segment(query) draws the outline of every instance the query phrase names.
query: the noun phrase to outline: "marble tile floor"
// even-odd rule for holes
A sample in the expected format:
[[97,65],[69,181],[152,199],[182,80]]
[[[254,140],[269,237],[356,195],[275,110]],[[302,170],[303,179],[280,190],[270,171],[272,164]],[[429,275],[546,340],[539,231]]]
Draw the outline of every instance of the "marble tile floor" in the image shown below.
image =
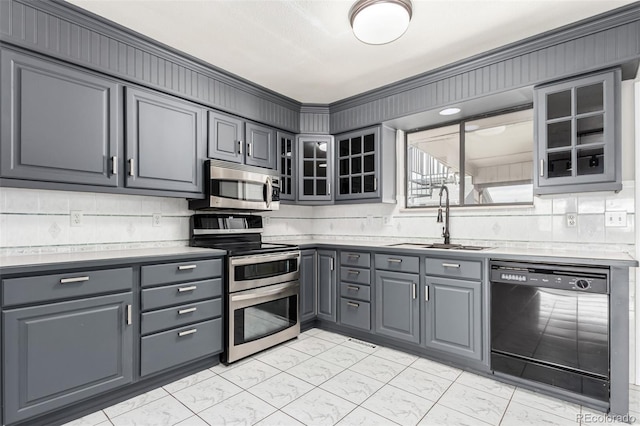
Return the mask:
[[[318,329],[313,329],[301,334],[299,338],[229,366],[218,365],[69,423],[64,426],[159,426],[256,425],[260,426],[333,425],[468,425],[472,426],[501,425],[505,426],[619,424],[590,409],[512,386],[425,359]],[[630,386],[631,415],[640,419],[640,387]]]

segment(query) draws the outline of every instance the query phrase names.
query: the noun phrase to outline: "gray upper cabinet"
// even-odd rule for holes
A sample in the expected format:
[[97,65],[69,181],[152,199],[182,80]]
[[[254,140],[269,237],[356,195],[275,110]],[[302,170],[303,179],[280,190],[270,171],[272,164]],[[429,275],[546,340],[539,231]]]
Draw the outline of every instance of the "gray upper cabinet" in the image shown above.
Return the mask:
[[121,386],[133,381],[133,326],[127,324],[127,306],[132,305],[132,293],[109,295],[3,311],[4,418],[5,424],[11,424],[64,406]]
[[620,119],[619,115],[621,71],[617,69],[610,71],[539,87],[535,91],[537,150],[537,161],[534,162],[535,182],[534,193],[541,194],[586,191],[621,190]]
[[336,251],[324,250],[317,250],[318,277],[317,288],[317,315],[319,319],[326,320],[333,322],[337,322],[336,307],[337,300],[336,259]]
[[1,93],[0,98],[1,134],[0,175],[6,178],[117,187],[117,170],[119,139],[120,88],[117,83],[80,70],[2,48],[1,54]]
[[481,307],[481,282],[455,279],[431,277],[427,276],[424,294],[424,321],[425,343],[427,347],[475,360],[481,360],[482,356],[481,345],[481,326],[482,322]]
[[297,170],[295,162],[296,155],[295,148],[295,135],[284,132],[277,132],[277,153],[276,157],[277,165],[280,175],[280,200],[295,200],[296,196],[296,184]]
[[244,122],[242,119],[213,111],[208,111],[208,157],[238,163],[243,163],[244,159]]
[[395,130],[384,126],[377,126],[339,135],[336,135],[336,180],[337,184],[335,201],[360,200],[395,202]]
[[300,267],[300,279],[299,310],[300,322],[303,322],[315,319],[316,315],[316,250],[301,250]]
[[271,169],[276,169],[276,147],[275,132],[271,128],[253,123],[246,123],[245,130],[247,141],[245,163],[248,165],[263,167]]
[[377,270],[375,274],[375,333],[414,343],[420,343],[419,325],[420,321],[419,312],[420,306],[418,295],[419,275]]
[[127,165],[126,187],[134,188],[155,189],[193,193],[202,192],[202,178],[204,157],[203,142],[202,138],[204,111],[201,107],[177,98],[127,87],[126,91],[127,113],[126,131],[127,139],[126,143]]
[[217,112],[209,111],[208,124],[208,157],[227,161],[272,169],[276,169],[276,138],[275,131],[269,127],[246,121],[240,118]]
[[297,148],[298,162],[298,200],[308,203],[325,203],[333,201],[332,185],[333,171],[333,137],[329,135],[300,135],[298,138]]

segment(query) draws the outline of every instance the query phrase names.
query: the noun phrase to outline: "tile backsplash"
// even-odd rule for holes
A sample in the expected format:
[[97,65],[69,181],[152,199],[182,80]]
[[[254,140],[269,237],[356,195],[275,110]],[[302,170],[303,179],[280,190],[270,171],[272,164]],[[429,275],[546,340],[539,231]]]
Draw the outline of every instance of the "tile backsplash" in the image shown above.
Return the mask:
[[[157,197],[10,188],[2,187],[0,191],[0,255],[37,254],[41,253],[108,250],[134,248],[181,246],[188,245],[189,231],[188,217],[194,212],[189,210],[186,199]],[[81,222],[79,226],[71,226],[71,212],[81,212]],[[160,226],[153,226],[152,220],[154,214],[160,214]]]

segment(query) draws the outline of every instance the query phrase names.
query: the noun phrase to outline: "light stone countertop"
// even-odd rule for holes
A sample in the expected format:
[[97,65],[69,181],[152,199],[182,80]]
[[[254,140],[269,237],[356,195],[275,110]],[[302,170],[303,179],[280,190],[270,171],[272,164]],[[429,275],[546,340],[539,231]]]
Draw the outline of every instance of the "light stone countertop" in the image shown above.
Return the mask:
[[179,257],[185,257],[194,256],[198,257],[215,256],[221,256],[227,254],[224,250],[190,247],[179,247],[149,248],[137,249],[115,250],[63,253],[52,253],[35,255],[13,256],[4,256],[0,257],[0,269],[31,267],[54,266],[66,263],[112,261],[125,260],[129,259],[136,262],[145,261],[144,257],[153,260],[156,258]]
[[[613,266],[638,267],[638,261],[630,254],[626,252],[614,252],[587,250],[566,250],[554,248],[530,248],[505,246],[489,247],[483,250],[459,250],[413,247],[394,247],[394,245],[404,243],[396,241],[382,241],[335,239],[292,239],[290,240],[274,240],[269,242],[295,244],[304,249],[318,246],[329,247],[339,247],[363,250],[369,248],[374,249],[387,248],[391,250],[409,254],[442,256],[484,258],[510,260],[551,263],[555,262]],[[426,241],[423,245],[429,245]]]

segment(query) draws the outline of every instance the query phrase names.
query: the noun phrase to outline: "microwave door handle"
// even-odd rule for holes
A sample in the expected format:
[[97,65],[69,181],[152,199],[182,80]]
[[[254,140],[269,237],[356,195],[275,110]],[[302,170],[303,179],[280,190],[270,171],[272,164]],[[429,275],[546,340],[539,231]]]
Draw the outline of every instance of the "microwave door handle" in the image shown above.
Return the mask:
[[273,200],[272,197],[272,189],[273,191],[271,177],[268,176],[266,180],[266,198],[265,196],[266,202],[266,207],[269,209]]

